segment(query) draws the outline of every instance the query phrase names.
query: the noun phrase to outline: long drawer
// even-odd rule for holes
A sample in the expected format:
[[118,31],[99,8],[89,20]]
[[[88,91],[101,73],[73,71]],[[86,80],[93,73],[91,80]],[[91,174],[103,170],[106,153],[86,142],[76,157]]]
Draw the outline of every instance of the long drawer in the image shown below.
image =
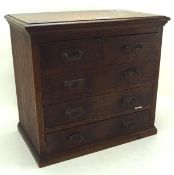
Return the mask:
[[94,143],[98,141],[106,139],[123,135],[148,128],[149,124],[150,116],[150,110],[134,113],[116,118],[109,119],[83,126],[69,129],[54,133],[47,134],[46,137],[47,154],[66,151],[67,150],[83,146],[84,145]]
[[115,93],[97,96],[93,96],[88,98],[85,98],[78,100],[69,101],[64,103],[60,103],[47,105],[44,108],[44,113],[45,127],[47,128],[51,128],[51,127],[74,122],[81,121],[85,121],[100,118],[104,114],[107,119],[107,114],[116,113],[127,112],[127,111],[131,112],[135,112],[138,109],[142,109],[147,106],[151,106],[152,100],[152,92],[153,88],[151,84],[145,87],[143,86],[131,89],[122,89],[119,93],[119,91]]
[[148,62],[149,63],[138,64],[140,63],[124,64],[121,66],[118,65],[106,67],[102,69],[96,70],[92,70],[88,72],[71,72],[64,74],[60,74],[49,76],[43,77],[42,82],[43,100],[44,104],[49,104],[55,102],[61,101],[62,99],[65,100],[74,96],[86,97],[91,95],[91,93],[100,92],[100,90],[105,90],[118,87],[123,87],[128,86],[134,84],[141,84],[141,83],[153,81],[155,74],[155,67],[154,63]]

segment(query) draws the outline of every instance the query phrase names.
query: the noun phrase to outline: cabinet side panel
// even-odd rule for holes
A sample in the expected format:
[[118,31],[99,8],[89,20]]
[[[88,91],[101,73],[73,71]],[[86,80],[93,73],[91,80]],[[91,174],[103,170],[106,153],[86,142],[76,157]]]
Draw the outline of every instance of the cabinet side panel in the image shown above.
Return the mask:
[[27,34],[24,33],[19,31],[15,28],[11,26],[10,25],[11,33],[12,48],[13,56],[14,69],[15,75],[16,89],[18,105],[19,115],[19,119],[22,126],[30,139],[30,140],[37,151],[39,155],[40,154],[39,133],[37,118],[36,98],[35,95],[34,76],[33,67],[30,38]]
[[156,71],[154,84],[153,95],[153,100],[152,105],[151,116],[150,125],[153,126],[154,126],[155,118],[156,108],[157,96],[158,84],[159,74],[160,66],[161,52],[162,40],[163,30],[163,26],[161,26],[159,27],[158,38],[157,42],[158,54],[158,61],[156,65]]

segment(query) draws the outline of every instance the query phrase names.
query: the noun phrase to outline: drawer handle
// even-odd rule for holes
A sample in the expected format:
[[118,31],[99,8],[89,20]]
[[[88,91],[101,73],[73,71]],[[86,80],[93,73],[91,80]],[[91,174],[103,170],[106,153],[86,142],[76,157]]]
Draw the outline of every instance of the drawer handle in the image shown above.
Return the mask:
[[131,46],[127,45],[123,45],[122,48],[122,50],[126,53],[131,54],[132,53],[136,54],[140,53],[143,48],[142,44],[136,44],[138,45]]
[[123,121],[122,123],[122,127],[127,130],[132,130],[136,128],[136,123],[133,121]]
[[128,78],[134,77],[139,75],[139,71],[135,68],[130,68],[132,69],[127,69],[125,72],[124,70],[123,77],[127,79]]
[[124,45],[123,44],[122,49],[125,53],[129,53],[130,51],[130,47],[128,45]]
[[136,96],[126,96],[128,97],[123,97],[123,103],[127,105],[126,106],[130,107],[134,107],[136,104],[137,99]]
[[79,106],[81,107],[71,108],[66,109],[65,113],[66,117],[71,118],[69,119],[78,118],[82,117],[85,112],[83,107]]
[[139,44],[132,47],[132,52],[136,54],[140,53],[143,47],[142,48],[142,44]]
[[75,133],[71,135],[69,135],[66,139],[66,140],[68,144],[81,143],[84,141],[84,136],[80,133]]
[[65,58],[67,62],[75,61],[79,60],[83,58],[84,52],[81,50],[73,50],[69,51],[65,51],[61,53],[62,57],[64,57]]
[[78,88],[82,88],[84,85],[84,79],[75,79],[77,80],[72,80],[64,81],[64,86],[67,88],[71,89]]

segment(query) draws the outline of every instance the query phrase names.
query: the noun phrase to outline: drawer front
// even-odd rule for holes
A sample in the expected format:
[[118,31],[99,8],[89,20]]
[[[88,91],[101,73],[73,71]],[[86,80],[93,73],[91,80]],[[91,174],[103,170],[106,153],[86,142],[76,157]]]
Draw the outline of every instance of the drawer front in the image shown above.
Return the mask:
[[83,126],[66,130],[63,130],[59,132],[46,135],[46,146],[47,152],[48,154],[57,152],[61,152],[88,144],[90,144],[101,140],[119,136],[130,133],[147,128],[149,126],[150,112],[149,110],[148,110],[140,112],[134,113],[120,117],[102,121],[88,125]]
[[158,40],[157,34],[145,34],[143,35],[137,35],[121,36],[106,38],[104,44],[104,62],[107,63],[125,63],[135,61],[141,61],[139,62],[146,61],[156,61],[159,57],[157,42]]
[[115,94],[110,94],[81,99],[81,100],[72,101],[64,103],[53,104],[45,106],[44,109],[45,126],[46,128],[50,128],[57,125],[65,124],[78,121],[95,119],[99,118],[103,115],[107,118],[106,114],[110,114],[116,112],[118,113],[130,111],[134,112],[138,109],[142,109],[147,106],[151,106],[152,96],[152,85],[147,86],[149,87],[141,87],[134,89],[129,89],[120,91],[122,92],[118,92]]
[[111,88],[126,86],[134,84],[140,84],[149,81],[153,80],[155,75],[155,68],[154,64],[149,64],[151,63],[145,64],[141,64],[133,63],[135,64],[118,66],[118,65],[110,67],[107,67],[103,69],[98,71],[94,70],[89,72],[90,73],[84,73],[74,72],[72,73],[70,72],[66,74],[60,75],[48,76],[42,79],[43,98],[44,104],[47,104],[60,101],[63,99],[64,100],[67,98],[79,95],[80,97],[84,96],[89,96],[97,91],[110,89]]
[[40,44],[41,63],[41,67],[43,71],[46,71],[54,69],[59,69],[59,70],[63,69],[67,71],[69,70],[69,69],[82,67],[88,65],[94,65],[100,63],[102,58],[102,47],[101,43],[102,43],[100,39],[83,39],[79,40],[75,40],[63,41],[58,42],[44,43]]

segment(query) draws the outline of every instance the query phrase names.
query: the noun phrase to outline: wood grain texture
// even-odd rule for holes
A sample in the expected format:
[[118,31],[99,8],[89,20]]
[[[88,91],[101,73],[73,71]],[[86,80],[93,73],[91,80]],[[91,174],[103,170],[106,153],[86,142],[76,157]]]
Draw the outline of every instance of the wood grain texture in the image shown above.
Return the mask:
[[[43,101],[44,104],[49,104],[72,99],[75,97],[79,97],[79,98],[92,96],[90,94],[102,94],[103,90],[107,91],[111,89],[117,90],[119,88],[132,85],[145,83],[149,82],[153,82],[155,74],[155,63],[146,63],[142,64],[138,63],[131,63],[131,64],[108,66],[97,69],[90,70],[89,68],[87,72],[83,71],[85,70],[79,71],[70,71],[66,73],[60,74],[57,73],[46,76],[42,79]],[[70,83],[67,86],[66,83]]]
[[42,59],[41,60],[42,71],[45,72],[55,69],[60,71],[61,69],[70,71],[71,68],[74,67],[80,68],[84,65],[95,65],[99,64],[102,60],[102,45],[101,38],[91,38],[93,39],[74,40],[70,41],[70,40],[66,41],[54,42],[49,42],[44,42],[40,44],[40,54]]
[[34,81],[34,74],[32,56],[30,37],[26,34],[20,32],[15,28],[11,25],[11,33],[12,49],[13,53],[14,67],[16,86],[17,98],[18,102],[19,116],[20,122],[23,127],[25,131],[28,135],[31,141],[38,153],[39,155],[40,153],[40,143],[38,123],[37,107],[36,100],[36,91]]
[[[65,29],[65,25],[66,25],[71,28],[75,25],[78,27],[82,26],[86,28],[90,24],[94,27],[100,25],[107,23],[107,24],[112,26],[116,22],[128,24],[135,23],[136,20],[139,24],[139,22],[148,23],[155,24],[153,23],[158,23],[165,24],[170,18],[165,16],[150,14],[140,12],[136,12],[124,10],[111,10],[103,11],[99,10],[101,11],[90,11],[68,12],[60,12],[44,13],[16,14],[6,15],[5,17],[10,23],[15,25],[30,32],[45,31],[45,29],[48,31],[47,29],[56,29],[56,30],[60,27]],[[103,18],[107,16],[107,19]],[[49,27],[46,29],[45,26]]]
[[[29,24],[47,23],[51,23],[70,22],[75,21],[75,22],[87,20],[88,21],[95,20],[99,20],[106,19],[106,20],[110,19],[114,19],[118,20],[123,19],[145,18],[152,17],[159,17],[159,15],[151,14],[147,13],[137,12],[125,10],[91,10],[87,11],[78,11],[58,12],[49,12],[35,13],[17,14],[9,15],[12,17]],[[44,15],[44,19],[43,17]]]
[[93,21],[98,22],[96,21],[104,20],[108,21],[111,20],[120,21],[131,20],[140,19],[167,18],[167,17],[159,15],[152,14],[139,12],[124,10],[91,10],[87,11],[79,11],[59,12],[47,12],[37,13],[15,14],[7,15],[6,18],[13,18],[15,21],[16,19],[20,22],[23,23],[24,26],[31,25],[55,23],[57,24],[72,23],[72,22],[77,23],[83,21]]
[[47,74],[50,72],[61,72],[65,71],[67,72],[72,70],[72,68],[77,70],[82,69],[89,68],[96,69],[96,68],[110,64],[119,64],[133,62],[140,62],[144,61],[155,62],[157,58],[158,54],[157,44],[158,34],[154,33],[154,34],[131,35],[123,36],[110,36],[104,37],[102,36],[94,38],[88,39],[81,39],[65,40],[57,42],[51,41],[53,42],[41,42],[40,46],[40,50],[41,62],[43,74]]
[[67,151],[61,154],[61,153],[56,154],[44,157],[41,158],[41,157],[37,155],[35,150],[33,146],[23,128],[19,122],[18,127],[19,131],[24,140],[32,153],[37,163],[40,168],[43,167],[60,162],[74,158],[78,157],[95,152],[105,149],[115,146],[133,141],[139,139],[153,135],[157,133],[157,131],[156,127],[152,127],[145,130],[136,132],[126,135],[118,137],[100,141],[92,144],[85,145],[84,147],[80,148],[75,148],[77,149]]
[[123,135],[124,135],[149,128],[149,122],[150,112],[149,110],[145,111],[138,112],[123,116],[106,120],[101,121],[86,125],[65,130],[59,132],[51,133],[46,135],[46,143],[47,147],[46,151],[48,155],[66,151],[70,149],[76,148],[96,142],[102,140]]
[[5,16],[10,25],[17,95],[19,112],[19,120],[18,129],[29,147],[40,168],[44,166],[93,152],[155,134],[158,133],[154,125],[160,60],[163,27],[170,18],[163,16],[125,11],[88,11],[84,12],[70,12],[10,15]]
[[158,85],[159,74],[160,66],[161,50],[162,43],[163,27],[161,26],[159,30],[158,37],[157,47],[158,51],[158,58],[159,58],[157,63],[156,65],[156,69],[155,78],[153,90],[153,96],[152,100],[153,98],[151,113],[151,118],[150,122],[151,126],[153,126],[155,122],[155,118],[156,106],[157,95]]
[[50,128],[64,124],[68,125],[69,123],[84,120],[99,118],[103,115],[106,115],[103,117],[108,118],[107,114],[125,112],[129,111],[135,112],[137,111],[136,107],[140,107],[140,108],[144,109],[144,107],[151,106],[152,102],[152,85],[149,84],[148,86],[141,86],[138,88],[130,89],[126,90],[122,89],[123,90],[119,92],[96,96],[92,96],[92,97],[75,100],[68,101],[64,103],[60,103],[47,105],[44,107],[44,111],[45,127]]

